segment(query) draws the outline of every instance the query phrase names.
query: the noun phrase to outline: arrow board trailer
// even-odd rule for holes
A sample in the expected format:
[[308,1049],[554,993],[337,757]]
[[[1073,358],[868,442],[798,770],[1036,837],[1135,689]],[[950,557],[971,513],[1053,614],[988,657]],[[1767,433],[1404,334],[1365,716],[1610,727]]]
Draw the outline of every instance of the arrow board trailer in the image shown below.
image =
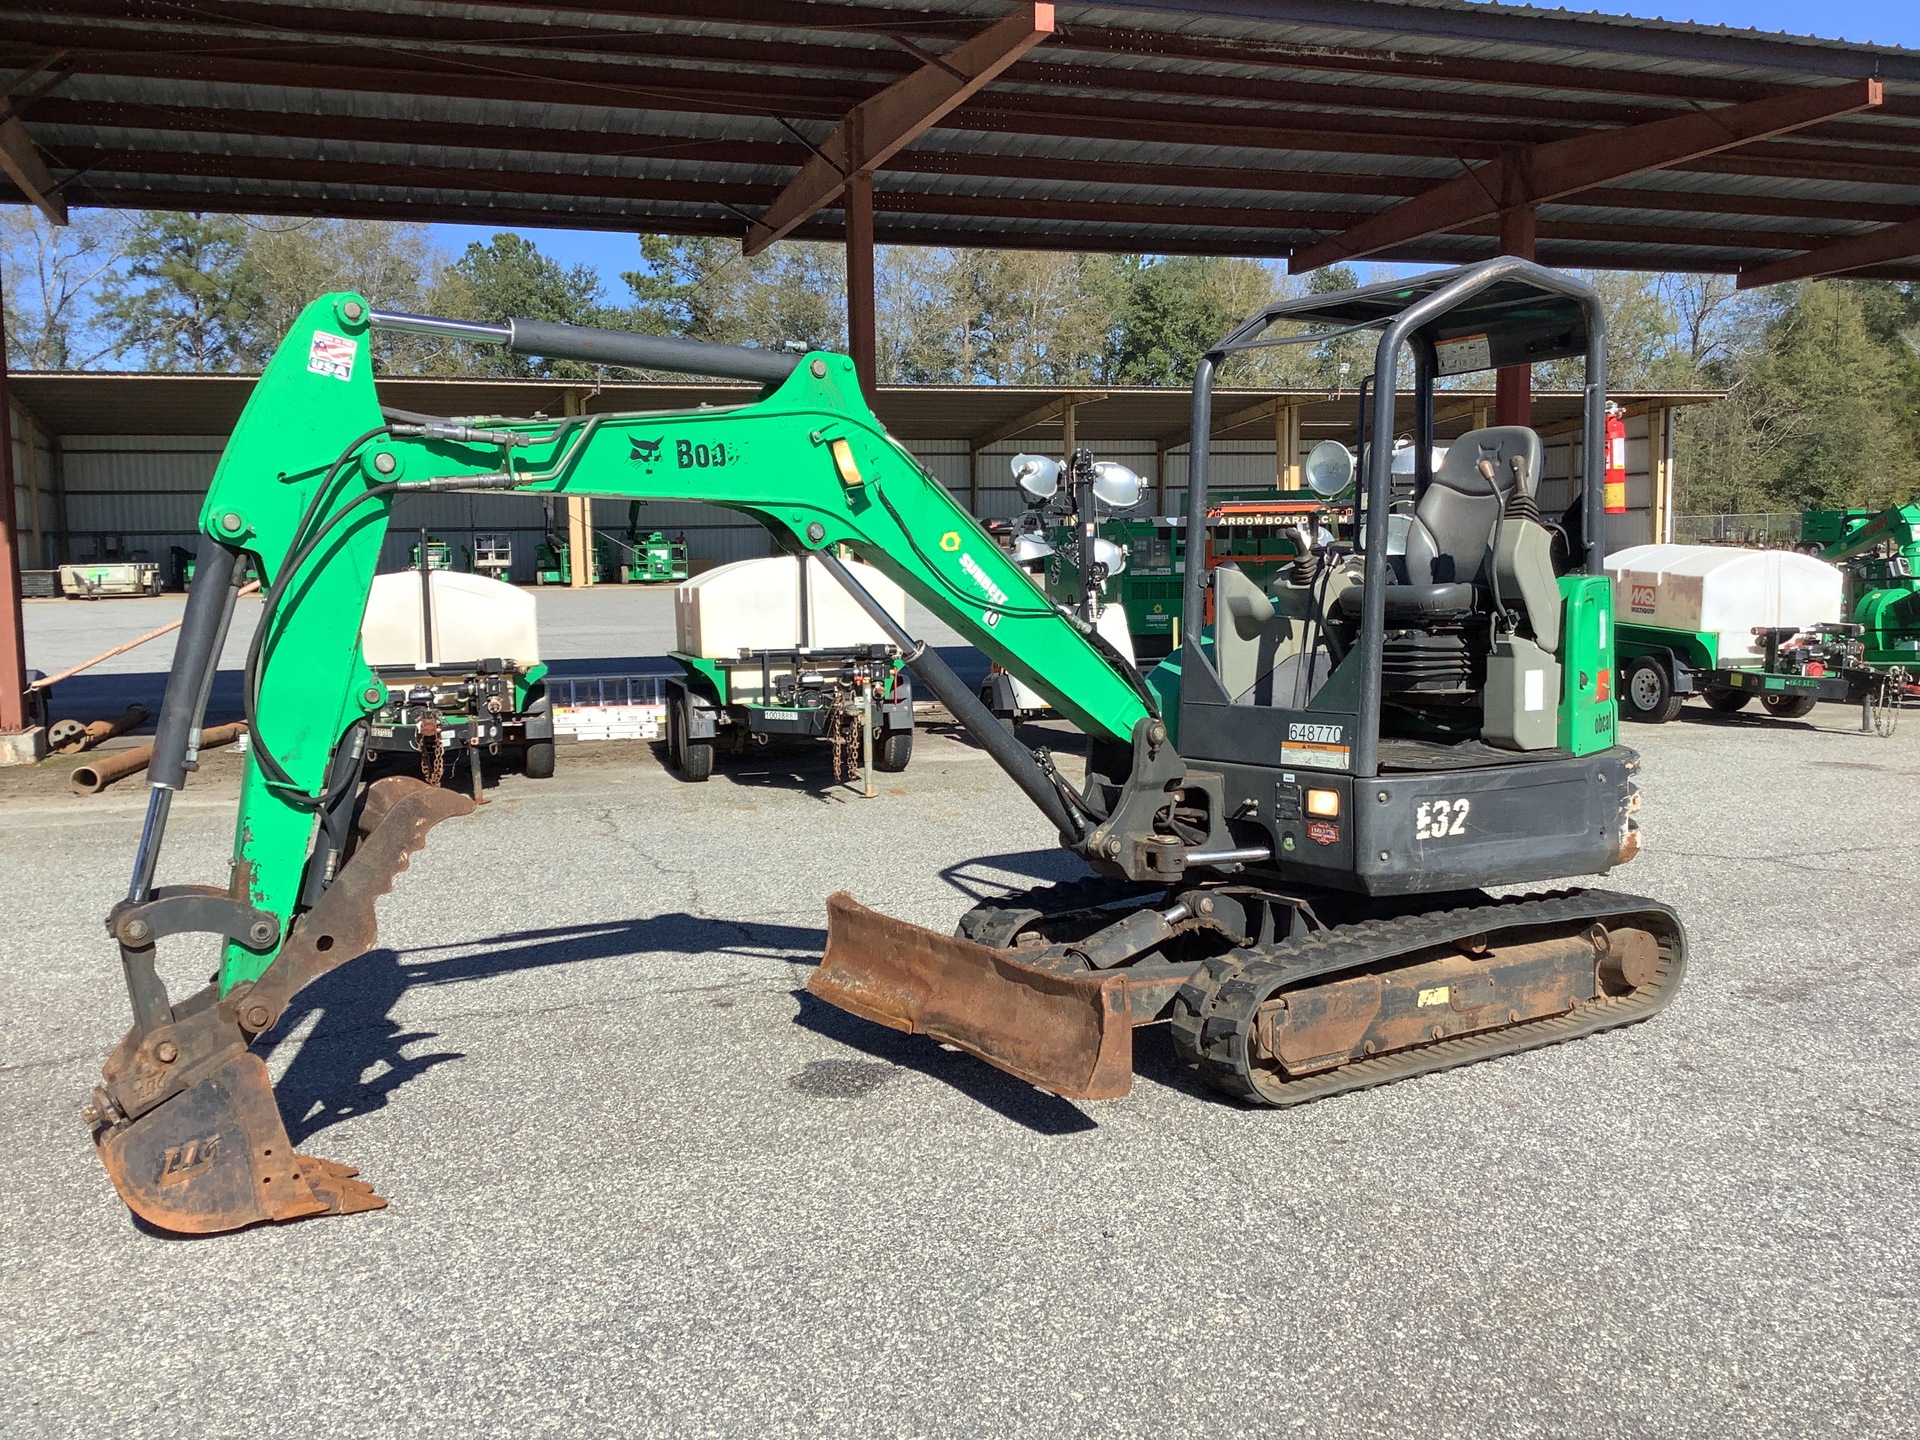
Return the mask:
[[[913,696],[904,653],[813,556],[805,562],[786,555],[735,562],[701,574],[678,586],[675,593],[676,649],[671,656],[684,672],[667,679],[667,745],[673,770],[689,782],[709,779],[717,749],[736,755],[783,740],[820,739],[833,747],[836,780],[875,769],[897,773],[909,765],[913,733]],[[905,590],[868,564],[847,562],[866,592],[900,628],[905,626]]]

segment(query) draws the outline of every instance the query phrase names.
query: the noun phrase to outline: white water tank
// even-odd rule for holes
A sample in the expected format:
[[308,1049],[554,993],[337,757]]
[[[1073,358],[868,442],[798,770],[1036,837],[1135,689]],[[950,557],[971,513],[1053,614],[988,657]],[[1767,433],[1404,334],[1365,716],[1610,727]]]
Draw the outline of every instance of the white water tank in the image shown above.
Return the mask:
[[[432,664],[464,666],[486,659],[510,660],[523,669],[539,661],[535,596],[512,585],[476,575],[437,570],[430,572]],[[420,667],[428,663],[426,627],[422,625],[423,589],[421,574],[418,570],[379,575],[372,582],[361,632],[362,651],[368,664],[375,667]]]
[[[799,559],[784,555],[740,561],[721,566],[685,581],[675,591],[676,649],[682,653],[715,659],[736,657],[743,651],[791,650],[801,644]],[[891,643],[878,626],[864,613],[817,558],[809,557],[810,648],[820,649]],[[873,567],[859,562],[846,563],[863,588],[900,624],[905,626],[906,598],[902,588]]]
[[1812,557],[1786,550],[1751,550],[1726,547],[1653,544],[1626,548],[1607,557],[1606,569],[1613,582],[1615,624],[1717,633],[1719,662],[1724,665],[1763,658],[1764,648],[1751,633],[1755,627],[1801,626],[1842,620],[1843,584],[1839,568]]

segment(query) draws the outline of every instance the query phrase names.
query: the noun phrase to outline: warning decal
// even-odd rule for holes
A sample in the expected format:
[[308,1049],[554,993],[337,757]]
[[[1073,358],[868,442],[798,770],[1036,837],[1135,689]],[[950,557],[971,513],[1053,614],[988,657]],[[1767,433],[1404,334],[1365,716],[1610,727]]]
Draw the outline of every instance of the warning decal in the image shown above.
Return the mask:
[[309,355],[308,371],[329,376],[344,381],[350,380],[358,348],[357,339],[317,330],[313,335]]

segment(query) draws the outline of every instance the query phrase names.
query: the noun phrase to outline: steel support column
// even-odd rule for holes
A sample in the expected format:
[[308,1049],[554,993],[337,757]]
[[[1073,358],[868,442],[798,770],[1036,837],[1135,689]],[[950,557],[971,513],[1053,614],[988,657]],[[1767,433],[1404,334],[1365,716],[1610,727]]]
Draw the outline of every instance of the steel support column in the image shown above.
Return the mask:
[[858,379],[870,405],[876,395],[877,361],[873,200],[872,173],[860,170],[847,178],[844,196],[848,340]]
[[[1518,365],[1499,369],[1496,381],[1495,423],[1499,425],[1529,425],[1531,420],[1531,365]],[[1504,212],[1501,218],[1500,253],[1531,261],[1535,259],[1537,233],[1536,212],[1532,205],[1519,205]]]
[[27,685],[19,561],[16,531],[16,498],[11,413],[4,319],[4,296],[0,294],[0,732],[17,732],[27,729],[26,691]]

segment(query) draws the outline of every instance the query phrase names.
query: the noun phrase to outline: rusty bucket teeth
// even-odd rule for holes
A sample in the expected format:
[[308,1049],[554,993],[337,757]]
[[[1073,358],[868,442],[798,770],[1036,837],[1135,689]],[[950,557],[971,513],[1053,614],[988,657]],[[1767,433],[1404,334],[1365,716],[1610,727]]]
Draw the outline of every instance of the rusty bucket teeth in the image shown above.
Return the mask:
[[1025,1081],[1069,1099],[1114,1099],[1130,1092],[1132,1078],[1131,1012],[1124,981],[1116,975],[1066,975],[1023,965],[1000,951],[867,910],[843,892],[828,897],[829,927],[825,956],[807,986],[811,994],[851,1013],[893,1029],[951,1044]]
[[348,1167],[296,1154],[279,1113],[266,1066],[258,1056],[243,1053],[138,1119],[105,1129],[96,1136],[101,1159],[122,1199],[136,1215],[158,1229],[184,1234],[218,1234],[258,1223],[381,1208],[386,1203]]

